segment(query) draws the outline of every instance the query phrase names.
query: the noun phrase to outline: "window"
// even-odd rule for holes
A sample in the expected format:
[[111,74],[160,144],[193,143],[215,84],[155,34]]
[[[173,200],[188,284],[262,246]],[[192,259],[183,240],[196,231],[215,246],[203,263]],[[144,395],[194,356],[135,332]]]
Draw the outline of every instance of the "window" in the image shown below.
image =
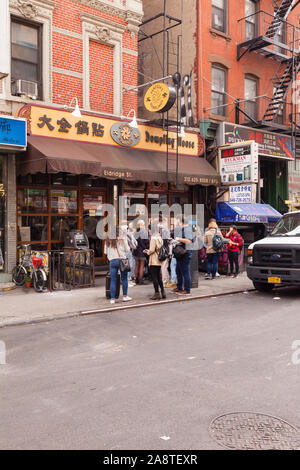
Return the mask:
[[[245,104],[244,110],[249,116],[255,120],[257,120],[257,99],[255,99],[257,96],[258,85],[258,81],[256,77],[250,76],[246,76],[245,79],[245,93],[244,91],[246,101]],[[249,119],[245,116],[245,121],[250,121],[250,119]]]
[[250,40],[256,37],[257,33],[257,17],[256,13],[257,9],[257,5],[256,1],[252,0],[245,0],[245,18],[246,16],[245,23],[245,38],[246,40]]
[[41,32],[42,30],[40,25],[34,24],[17,19],[13,19],[11,25],[11,68],[12,90],[12,94],[18,94],[18,91],[15,85],[16,80],[23,79],[21,80],[37,83],[38,87],[38,93],[37,98],[42,99],[42,75],[41,44]]
[[227,23],[226,19],[227,15],[226,10],[226,6],[227,0],[212,0],[212,27],[217,30],[221,31],[225,33],[227,32],[227,27],[226,23]]
[[226,69],[220,65],[212,65],[212,88],[211,92],[212,100],[212,113],[218,115],[225,116],[226,112],[225,103],[226,105],[226,86],[227,88],[226,79]]

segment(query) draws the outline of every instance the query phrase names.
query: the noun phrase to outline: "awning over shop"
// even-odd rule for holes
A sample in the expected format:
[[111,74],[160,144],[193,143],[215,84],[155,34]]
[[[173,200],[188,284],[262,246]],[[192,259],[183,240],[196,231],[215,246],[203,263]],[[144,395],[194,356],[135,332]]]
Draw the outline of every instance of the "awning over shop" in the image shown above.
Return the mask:
[[281,218],[281,214],[270,205],[266,204],[258,204],[260,203],[248,204],[233,203],[223,202],[218,202],[216,210],[216,218],[217,222],[250,223],[268,223],[277,222]]
[[[28,148],[26,152],[18,157],[18,164],[17,168],[18,174],[41,173],[50,172],[48,173],[66,172],[76,174],[87,174],[112,179],[121,179],[126,180],[164,183],[166,179],[166,154],[164,153],[103,145],[34,136],[28,136]],[[194,184],[216,185],[220,182],[216,171],[203,157],[199,157],[179,155],[178,160],[178,184],[196,185]],[[169,154],[169,182],[176,182],[176,158],[175,154]]]

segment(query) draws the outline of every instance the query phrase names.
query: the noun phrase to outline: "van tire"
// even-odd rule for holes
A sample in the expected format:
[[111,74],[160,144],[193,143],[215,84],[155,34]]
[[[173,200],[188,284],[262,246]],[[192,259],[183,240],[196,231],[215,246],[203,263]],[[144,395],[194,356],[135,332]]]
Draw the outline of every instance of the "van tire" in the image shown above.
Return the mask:
[[265,282],[259,282],[253,281],[254,288],[259,291],[262,292],[270,292],[273,288],[274,287],[273,284],[263,283]]

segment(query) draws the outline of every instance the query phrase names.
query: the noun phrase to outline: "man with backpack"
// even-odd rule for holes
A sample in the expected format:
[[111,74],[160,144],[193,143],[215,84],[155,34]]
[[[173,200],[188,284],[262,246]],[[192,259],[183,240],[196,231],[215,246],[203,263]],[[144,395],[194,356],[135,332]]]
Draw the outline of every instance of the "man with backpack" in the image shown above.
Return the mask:
[[218,227],[217,223],[216,223],[213,218],[210,222],[204,236],[204,243],[206,247],[207,261],[207,273],[205,276],[205,280],[215,280],[218,267],[218,262],[219,256],[223,248],[224,244],[224,239],[221,232]]
[[[240,234],[238,233],[237,228],[235,225],[233,225],[225,236],[225,237],[229,239],[228,250],[228,257],[230,265],[230,276],[233,277],[237,278],[239,273],[239,253],[242,248],[243,242],[243,240]],[[235,274],[234,271],[234,265],[235,267]]]
[[191,276],[190,267],[192,255],[192,251],[188,246],[193,243],[194,238],[192,229],[189,225],[185,223],[183,216],[179,218],[179,224],[174,233],[175,239],[177,243],[173,249],[173,255],[175,256],[177,263],[176,267],[177,281],[177,287],[173,291],[180,295],[189,295],[191,287]]

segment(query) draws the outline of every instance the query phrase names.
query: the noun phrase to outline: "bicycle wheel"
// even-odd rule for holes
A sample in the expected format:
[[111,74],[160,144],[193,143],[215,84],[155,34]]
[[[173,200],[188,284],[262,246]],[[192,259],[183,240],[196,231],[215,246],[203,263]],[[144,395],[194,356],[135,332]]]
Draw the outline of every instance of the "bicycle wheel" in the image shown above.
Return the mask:
[[42,292],[46,289],[46,285],[47,277],[45,273],[42,269],[37,269],[39,270],[34,271],[33,276],[33,285],[36,292]]
[[27,274],[27,272],[24,266],[20,265],[17,265],[13,268],[12,273],[12,279],[16,286],[20,286],[24,285],[25,281],[25,278]]

